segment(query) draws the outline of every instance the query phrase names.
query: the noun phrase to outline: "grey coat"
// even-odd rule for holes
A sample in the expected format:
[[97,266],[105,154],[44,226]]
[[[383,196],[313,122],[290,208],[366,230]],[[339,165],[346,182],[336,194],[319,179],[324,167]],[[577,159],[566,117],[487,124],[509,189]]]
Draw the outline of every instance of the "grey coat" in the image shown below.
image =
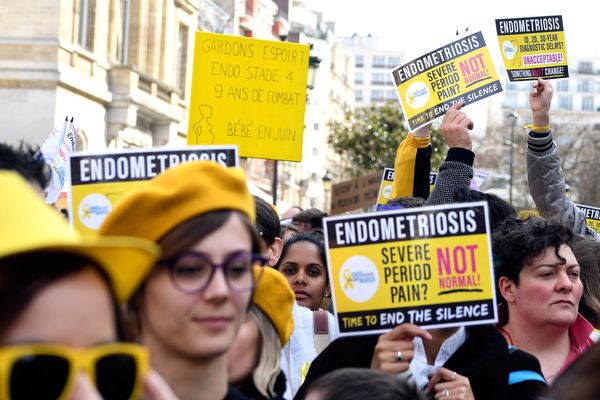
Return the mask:
[[529,191],[541,216],[547,219],[557,219],[567,226],[572,228],[576,234],[585,234],[600,242],[600,235],[587,225],[584,212],[579,209],[567,195],[564,176],[560,161],[559,149],[553,140],[551,132],[542,137],[534,137],[531,131],[528,136],[527,161],[527,168]]

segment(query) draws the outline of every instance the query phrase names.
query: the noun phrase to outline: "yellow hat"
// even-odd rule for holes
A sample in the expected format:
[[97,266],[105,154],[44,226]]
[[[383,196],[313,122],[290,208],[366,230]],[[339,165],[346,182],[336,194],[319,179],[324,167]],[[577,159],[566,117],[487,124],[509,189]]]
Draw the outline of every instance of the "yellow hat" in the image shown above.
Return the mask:
[[159,253],[158,247],[149,241],[137,238],[121,237],[105,237],[83,238],[68,226],[62,215],[45,203],[24,179],[14,171],[0,171],[0,186],[5,192],[0,201],[0,258],[38,251],[49,251],[64,252],[81,255],[92,260],[105,270],[110,279],[119,302],[127,300],[149,272]]
[[255,219],[255,207],[254,200],[247,187],[244,171],[238,168],[225,168],[214,162],[208,161],[195,161],[176,166],[167,170],[148,182],[145,186],[128,194],[118,202],[106,218],[99,230],[100,234],[121,235],[131,235],[157,241],[174,228],[189,219],[202,214],[219,210],[235,210],[245,214],[253,223]]
[[294,325],[293,324],[292,310],[295,300],[295,296],[284,276],[280,272],[273,268],[267,267],[255,267],[255,276],[260,275],[259,268],[262,268],[262,275],[259,279],[254,293],[253,302],[270,319],[278,334],[282,347],[286,344],[292,333]]

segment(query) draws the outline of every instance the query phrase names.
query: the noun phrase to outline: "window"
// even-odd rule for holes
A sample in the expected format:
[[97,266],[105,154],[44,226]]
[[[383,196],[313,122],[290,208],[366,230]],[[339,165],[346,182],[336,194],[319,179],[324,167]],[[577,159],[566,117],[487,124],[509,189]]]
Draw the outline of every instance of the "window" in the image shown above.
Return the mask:
[[579,82],[579,92],[587,93],[591,93],[593,90],[593,81],[588,79],[584,79]]
[[363,101],[363,95],[362,90],[357,90],[356,89],[355,94],[356,101],[361,102]]
[[567,80],[559,80],[557,83],[556,87],[558,92],[567,92],[569,89],[569,81]]
[[78,43],[80,46],[88,50],[93,51],[94,34],[95,24],[95,18],[96,0],[80,0],[79,5],[79,20]]
[[120,0],[120,5],[118,9],[120,22],[117,34],[118,35],[117,42],[117,58],[121,64],[127,64],[128,62],[129,29],[130,23],[130,10],[131,0]]
[[313,156],[317,157],[318,155],[318,147],[317,149],[316,147],[312,149]]
[[594,100],[593,96],[586,96],[582,98],[582,110],[587,111],[593,111],[594,109]]
[[364,65],[364,57],[361,55],[356,55],[355,58],[355,66],[358,67],[363,67]]
[[566,110],[572,110],[572,97],[570,96],[559,96],[558,101],[559,99],[558,106],[559,104],[559,109]]
[[187,58],[188,30],[187,26],[182,24],[179,28],[176,47],[176,69],[176,86],[184,98],[185,93],[187,62]]
[[386,78],[386,74],[380,73],[374,73],[372,79],[371,83],[375,85],[381,85],[385,84],[387,80]]
[[397,99],[396,91],[394,90],[388,90],[390,91],[386,91],[386,97],[388,100],[392,100]]
[[313,127],[314,129],[314,131],[319,131],[320,125],[319,127],[319,123],[314,123]]
[[383,100],[383,91],[381,90],[373,90],[371,94],[371,101],[379,101]]
[[378,68],[386,67],[385,66],[385,57],[381,56],[374,56],[373,59],[373,67]]
[[401,64],[401,60],[400,57],[396,56],[390,56],[388,60],[388,67],[392,68],[397,66]]
[[355,75],[355,84],[362,84],[363,82],[363,73],[361,72],[356,72]]
[[579,73],[586,74],[591,74],[593,71],[593,67],[592,62],[586,61],[580,61],[578,67]]

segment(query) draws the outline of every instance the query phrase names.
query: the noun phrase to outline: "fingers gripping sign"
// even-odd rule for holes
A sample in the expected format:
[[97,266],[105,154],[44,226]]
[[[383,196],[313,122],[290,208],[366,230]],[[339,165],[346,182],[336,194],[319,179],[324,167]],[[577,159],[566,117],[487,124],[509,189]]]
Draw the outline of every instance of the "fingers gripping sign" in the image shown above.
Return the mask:
[[413,338],[417,336],[427,340],[431,340],[431,335],[425,330],[413,324],[403,324],[396,327],[391,331],[380,336],[376,345],[372,359],[371,368],[389,373],[396,374],[406,371],[414,355],[414,349]]
[[430,380],[426,390],[429,394],[433,390],[435,394],[434,399],[453,400],[474,400],[474,396],[468,378],[446,368],[439,368]]
[[470,132],[474,127],[471,119],[461,110],[465,104],[461,101],[453,104],[445,114],[439,129],[446,142],[450,148],[457,147],[472,150],[472,140]]

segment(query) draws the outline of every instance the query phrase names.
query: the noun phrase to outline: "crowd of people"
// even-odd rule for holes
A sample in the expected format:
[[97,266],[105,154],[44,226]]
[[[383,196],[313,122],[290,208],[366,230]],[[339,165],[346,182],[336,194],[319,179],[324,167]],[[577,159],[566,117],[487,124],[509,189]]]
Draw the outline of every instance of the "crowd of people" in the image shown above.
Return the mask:
[[431,149],[429,125],[410,133],[397,149],[392,197],[386,209],[480,201],[488,202],[500,320],[496,325],[460,326],[427,330],[406,322],[381,335],[340,336],[333,309],[322,220],[327,214],[320,210],[292,207],[280,215],[276,207],[249,193],[243,170],[198,160],[170,168],[116,203],[94,237],[83,236],[70,228],[63,215],[42,201],[48,178],[44,163],[33,147],[0,145],[0,185],[5,189],[0,216],[0,399],[149,399],[153,400],[234,399],[550,399],[599,399],[600,393],[594,374],[600,365],[599,333],[600,321],[600,246],[598,234],[587,226],[583,212],[567,197],[558,148],[552,137],[549,113],[554,90],[549,82],[539,79],[532,86],[530,97],[532,125],[528,135],[527,162],[530,191],[541,217],[518,220],[516,210],[498,196],[469,189],[475,157],[470,132],[474,125],[458,101],[444,115],[439,129],[449,149],[431,193],[429,183]]

